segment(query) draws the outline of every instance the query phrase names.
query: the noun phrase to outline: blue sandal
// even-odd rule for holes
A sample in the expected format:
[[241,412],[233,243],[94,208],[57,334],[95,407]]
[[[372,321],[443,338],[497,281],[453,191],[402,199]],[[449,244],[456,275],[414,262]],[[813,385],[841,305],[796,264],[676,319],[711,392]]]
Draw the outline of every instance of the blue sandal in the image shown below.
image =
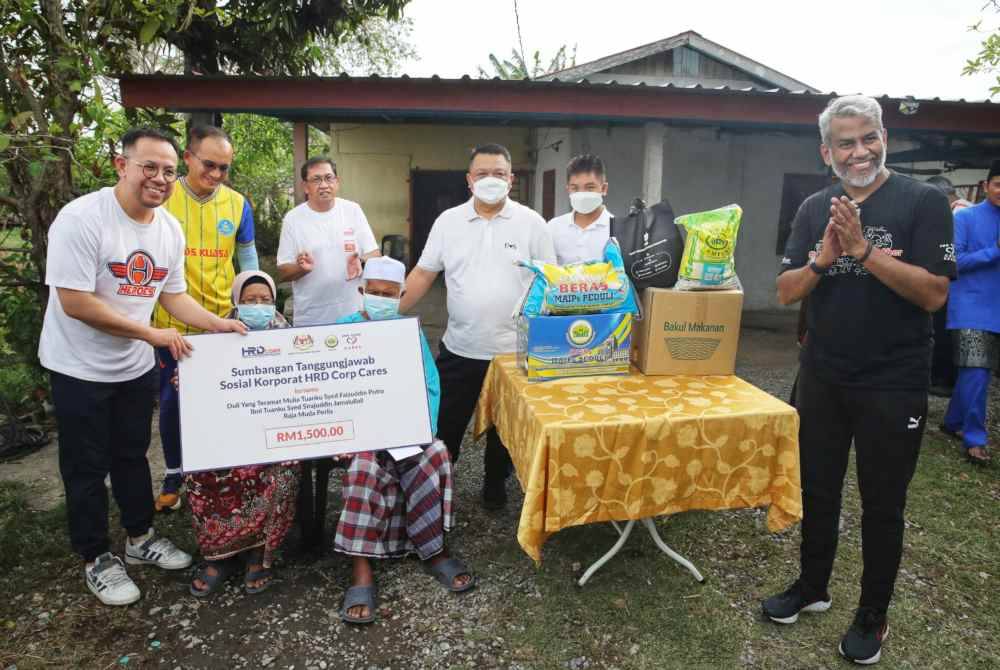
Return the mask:
[[[246,573],[244,579],[244,590],[249,595],[256,595],[270,588],[274,580],[274,573],[271,567],[267,567],[263,566],[263,551],[259,549],[255,549],[248,552],[245,557]],[[262,584],[258,586],[253,586],[252,583],[264,580]],[[261,566],[255,570],[250,569],[253,564]]]
[[[449,557],[433,565],[429,560],[423,562],[423,568],[425,572],[433,577],[448,590],[454,593],[463,593],[475,587],[478,581],[463,561],[453,557]],[[467,575],[471,578],[465,585],[456,587],[454,583],[455,578],[462,575]]]
[[[229,559],[221,561],[205,561],[199,565],[189,586],[189,591],[195,598],[206,598],[218,590],[236,571],[233,560]],[[207,586],[203,590],[195,587],[195,580],[200,580]],[[215,575],[208,572],[209,567],[215,568]]]
[[[340,612],[340,617],[344,622],[354,624],[368,624],[374,622],[376,615],[375,595],[376,591],[374,584],[365,586],[350,586],[345,593],[343,603]],[[369,617],[354,617],[349,614],[349,610],[358,606],[366,606],[369,611]]]

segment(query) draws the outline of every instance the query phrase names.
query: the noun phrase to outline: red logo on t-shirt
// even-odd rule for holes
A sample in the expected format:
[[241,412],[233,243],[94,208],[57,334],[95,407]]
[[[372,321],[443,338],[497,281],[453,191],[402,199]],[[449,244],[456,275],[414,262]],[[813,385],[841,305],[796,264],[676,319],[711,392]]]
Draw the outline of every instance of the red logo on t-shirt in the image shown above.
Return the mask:
[[149,253],[142,250],[138,250],[130,254],[125,262],[114,262],[108,263],[108,268],[112,275],[125,281],[119,287],[117,294],[122,295],[144,297],[154,297],[156,289],[151,284],[159,282],[166,278],[169,268],[156,267],[155,261]]

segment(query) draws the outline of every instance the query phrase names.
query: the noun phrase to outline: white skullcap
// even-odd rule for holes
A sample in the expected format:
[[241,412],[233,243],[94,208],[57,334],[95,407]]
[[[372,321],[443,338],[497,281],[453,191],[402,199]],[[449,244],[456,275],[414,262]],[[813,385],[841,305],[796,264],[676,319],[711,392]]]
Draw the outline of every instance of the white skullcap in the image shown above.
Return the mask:
[[371,258],[365,262],[362,279],[366,281],[371,279],[388,281],[403,284],[405,280],[405,265],[399,261],[389,257],[380,256]]

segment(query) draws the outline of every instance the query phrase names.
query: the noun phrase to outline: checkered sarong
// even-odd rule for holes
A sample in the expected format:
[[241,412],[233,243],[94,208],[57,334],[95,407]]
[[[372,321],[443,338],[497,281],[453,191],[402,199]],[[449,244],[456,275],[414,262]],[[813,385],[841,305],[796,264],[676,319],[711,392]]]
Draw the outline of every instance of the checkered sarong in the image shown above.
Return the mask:
[[384,452],[368,452],[355,455],[344,477],[343,495],[344,505],[337,528],[334,546],[336,551],[350,555],[378,558],[399,557],[415,552],[423,561],[444,550],[444,534],[452,527],[452,475],[449,454],[442,442],[436,441],[424,449],[423,453],[398,462]]

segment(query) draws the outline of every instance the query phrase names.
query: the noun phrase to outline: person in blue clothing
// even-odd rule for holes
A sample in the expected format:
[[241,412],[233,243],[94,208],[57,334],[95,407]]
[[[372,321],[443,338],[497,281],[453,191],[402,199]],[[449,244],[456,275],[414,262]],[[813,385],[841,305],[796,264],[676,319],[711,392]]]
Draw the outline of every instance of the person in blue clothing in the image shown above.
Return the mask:
[[985,423],[987,397],[992,370],[996,369],[1000,355],[1000,242],[1000,160],[994,160],[986,181],[987,199],[979,204],[956,212],[954,224],[955,251],[957,258],[958,278],[952,285],[948,311],[947,328],[955,332],[955,361],[958,368],[957,382],[941,428],[942,432],[962,440],[968,460],[981,465],[990,460]]
[[[475,587],[475,578],[463,562],[447,554],[444,535],[452,526],[452,472],[450,454],[442,441],[436,439],[420,453],[400,459],[388,451],[368,452],[352,455],[344,478],[343,495],[344,506],[338,523],[334,545],[336,551],[353,557],[352,585],[346,591],[340,615],[345,622],[360,624],[374,621],[376,612],[374,579],[370,559],[402,557],[414,552],[423,563],[424,569],[450,591],[463,592]],[[374,257],[367,261],[363,269],[362,310],[337,321],[343,323],[399,318],[400,299],[405,276],[405,265],[390,257]],[[439,374],[426,340],[421,332],[420,337],[432,432],[436,436],[440,394]]]

